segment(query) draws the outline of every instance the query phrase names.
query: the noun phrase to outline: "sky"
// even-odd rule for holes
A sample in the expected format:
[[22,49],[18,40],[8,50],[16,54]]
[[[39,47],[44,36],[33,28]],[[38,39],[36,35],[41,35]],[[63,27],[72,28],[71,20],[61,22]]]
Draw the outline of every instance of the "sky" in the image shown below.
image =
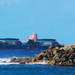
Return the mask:
[[33,32],[37,34],[38,34],[38,38],[40,39],[44,38],[44,39],[46,38],[51,39],[55,39],[61,43],[62,44],[68,45],[71,44],[75,44],[75,0],[0,0],[0,38],[19,38],[21,40],[25,41],[28,39],[25,37],[33,34]]

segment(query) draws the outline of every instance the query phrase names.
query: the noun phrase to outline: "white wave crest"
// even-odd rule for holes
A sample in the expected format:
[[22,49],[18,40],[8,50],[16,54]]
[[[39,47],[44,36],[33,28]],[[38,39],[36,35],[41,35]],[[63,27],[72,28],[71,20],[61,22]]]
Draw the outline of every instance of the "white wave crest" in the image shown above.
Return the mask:
[[9,58],[10,59],[6,58],[0,58],[0,65],[4,65],[15,64],[20,64],[18,63],[11,62],[11,59]]
[[39,64],[44,65],[48,63],[45,61],[41,62],[37,62],[33,63],[25,63],[28,64]]
[[3,62],[10,62],[12,60],[10,59],[4,58],[0,58],[0,63]]
[[10,62],[8,63],[0,63],[0,65],[9,65],[14,64],[18,64],[20,63],[15,63],[11,62],[13,63]]

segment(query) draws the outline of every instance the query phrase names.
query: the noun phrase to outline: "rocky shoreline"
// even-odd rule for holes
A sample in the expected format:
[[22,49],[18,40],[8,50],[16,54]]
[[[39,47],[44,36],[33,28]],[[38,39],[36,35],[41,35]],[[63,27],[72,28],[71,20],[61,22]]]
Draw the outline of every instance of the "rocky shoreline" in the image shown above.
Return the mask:
[[12,57],[11,62],[19,62],[20,64],[24,64],[29,63],[27,64],[34,63],[39,63],[37,62],[43,63],[44,61],[48,64],[58,66],[71,66],[75,67],[75,45],[59,45],[55,47],[50,46],[48,50],[46,50],[42,51],[39,55],[37,54],[36,53],[35,58],[13,58]]

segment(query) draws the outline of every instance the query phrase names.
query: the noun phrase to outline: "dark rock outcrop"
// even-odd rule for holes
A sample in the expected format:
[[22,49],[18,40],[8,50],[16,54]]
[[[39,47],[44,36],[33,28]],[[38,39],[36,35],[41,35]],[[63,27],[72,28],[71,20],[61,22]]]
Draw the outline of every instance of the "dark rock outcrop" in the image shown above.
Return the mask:
[[36,53],[35,58],[13,58],[12,57],[11,62],[19,62],[21,64],[31,63],[36,62],[41,62],[45,61],[49,64],[57,66],[75,66],[75,45],[57,45],[59,46],[55,47],[50,46],[48,50],[46,50],[42,51],[39,55],[37,54]]
[[32,58],[13,58],[12,57],[11,62],[19,62],[20,64],[24,64],[32,62]]
[[44,62],[44,60],[48,62],[48,64],[59,66],[75,66],[75,45],[64,45],[62,46],[58,46],[54,48],[55,47],[50,46],[48,50],[44,51],[43,51],[36,57],[38,58],[35,57],[34,59],[36,60],[33,62],[38,62],[37,59],[39,60],[43,60]]

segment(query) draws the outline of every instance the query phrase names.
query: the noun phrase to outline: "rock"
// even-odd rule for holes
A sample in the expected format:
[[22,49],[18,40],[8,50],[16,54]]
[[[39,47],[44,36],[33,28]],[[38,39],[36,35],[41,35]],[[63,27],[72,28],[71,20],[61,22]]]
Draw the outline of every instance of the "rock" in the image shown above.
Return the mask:
[[62,56],[62,54],[60,53],[58,53],[58,57],[61,58]]
[[47,61],[49,59],[45,57],[42,59]]
[[21,60],[21,58],[17,58],[17,59],[13,61],[15,62],[20,62]]
[[62,62],[59,62],[59,65],[62,65]]
[[70,54],[67,54],[66,55],[69,59]]
[[52,60],[48,63],[54,65],[55,64],[55,60]]
[[63,62],[62,65],[66,66],[69,65],[69,61],[65,61],[67,62]]
[[26,64],[26,62],[22,61],[20,61],[20,64]]
[[74,65],[75,63],[75,58],[73,61]]
[[56,53],[60,53],[60,48],[58,49],[56,49]]
[[74,68],[75,64],[73,63],[69,63],[68,67],[69,66],[73,66]]
[[52,46],[50,46],[49,49],[50,51],[52,48]]
[[73,56],[75,57],[75,52],[73,52]]
[[56,50],[59,50],[59,47],[56,47]]
[[36,58],[33,58],[32,62],[36,62]]
[[25,58],[26,62],[32,62],[32,58]]
[[74,56],[72,55],[70,55],[69,59],[73,60],[74,58]]
[[55,60],[59,60],[59,57],[55,57]]
[[54,61],[57,56],[58,58],[58,55],[56,55],[53,57]]
[[41,62],[41,63],[45,61],[41,60],[40,60],[37,62]]
[[46,53],[46,50],[45,50],[40,53]]
[[69,59],[69,62],[72,63],[72,61],[73,60]]
[[21,64],[32,63],[43,62],[44,60],[49,64],[57,66],[75,66],[75,45],[70,45],[72,46],[68,45],[66,45],[59,47],[60,46],[54,47],[50,46],[48,50],[46,50],[42,51],[39,55],[37,54],[36,53],[35,58],[13,58],[12,57],[11,62],[19,62]]
[[73,50],[69,50],[69,53],[70,55],[73,54]]
[[63,54],[65,53],[65,50],[61,49],[63,50],[60,50],[60,53]]
[[49,50],[46,52],[50,55],[53,53],[51,52],[53,51]]
[[64,45],[57,44],[59,45],[56,47],[62,48],[60,47],[64,47]]
[[66,58],[65,59],[67,62],[69,60],[69,56],[68,58],[66,54],[64,54],[63,53],[62,58]]
[[45,56],[46,60],[50,60],[48,59],[52,56],[48,53],[45,53],[44,58]]
[[59,65],[58,61],[56,64],[55,62],[55,66],[59,66]]
[[54,55],[56,52],[56,48],[53,48],[52,51]]
[[69,45],[65,45],[65,46],[60,48],[60,50],[72,50],[72,47]]
[[48,65],[50,61],[47,61],[47,63]]
[[44,56],[45,55],[41,54],[38,56],[38,60],[43,60]]
[[12,57],[11,62],[19,62],[21,64],[25,64],[26,62],[30,63],[28,62],[32,62],[33,59],[31,58],[13,58]]
[[73,66],[74,68],[75,64],[74,63],[64,62],[63,62],[61,66]]
[[60,58],[60,59],[56,61],[58,62],[65,62],[67,60],[64,58]]
[[12,57],[11,62],[13,62],[17,59],[15,58],[13,58]]
[[75,44],[70,46],[73,47],[71,48],[75,49]]
[[55,53],[55,56],[58,56],[58,53]]
[[63,54],[62,57],[63,58],[67,55],[65,54]]
[[38,59],[38,55],[36,53],[35,58],[37,62]]
[[69,50],[66,50],[62,53],[67,54],[69,53]]

